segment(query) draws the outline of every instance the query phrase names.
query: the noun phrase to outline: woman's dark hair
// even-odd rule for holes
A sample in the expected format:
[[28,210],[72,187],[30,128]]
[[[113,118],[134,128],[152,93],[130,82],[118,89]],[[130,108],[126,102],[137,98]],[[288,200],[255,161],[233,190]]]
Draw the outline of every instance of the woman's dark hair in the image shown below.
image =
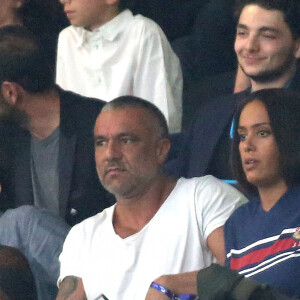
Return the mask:
[[246,193],[251,194],[257,193],[257,189],[247,181],[245,174],[242,167],[239,150],[239,140],[238,129],[239,119],[242,111],[247,104],[253,101],[259,101],[264,104],[268,113],[270,119],[270,123],[279,151],[279,169],[281,174],[289,188],[300,183],[300,94],[286,89],[263,89],[251,94],[243,101],[239,105],[234,118],[234,134],[231,155],[231,163],[234,174],[242,188]]

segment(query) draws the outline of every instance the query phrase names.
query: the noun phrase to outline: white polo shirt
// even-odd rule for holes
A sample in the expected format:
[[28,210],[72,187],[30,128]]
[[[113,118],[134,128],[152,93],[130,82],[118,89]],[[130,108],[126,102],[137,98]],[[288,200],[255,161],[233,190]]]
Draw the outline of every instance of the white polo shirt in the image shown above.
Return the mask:
[[163,32],[155,22],[140,15],[133,16],[130,10],[125,10],[113,19],[94,31],[88,31],[81,27],[69,26],[60,33],[58,43],[57,58],[56,81],[63,89],[70,90],[85,96],[98,98],[102,100],[109,101],[119,96],[126,95],[132,95],[140,97],[153,103],[163,112],[166,118],[171,132],[179,132],[181,128],[182,104],[182,73],[178,57],[176,56]]

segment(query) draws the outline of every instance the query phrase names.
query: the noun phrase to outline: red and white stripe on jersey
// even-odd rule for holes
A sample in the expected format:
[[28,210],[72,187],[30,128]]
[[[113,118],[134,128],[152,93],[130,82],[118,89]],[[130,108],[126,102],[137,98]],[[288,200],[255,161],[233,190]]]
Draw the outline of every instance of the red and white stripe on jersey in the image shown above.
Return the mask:
[[[282,230],[282,234],[262,239],[241,249],[231,249],[229,253],[227,254],[227,258],[230,259],[230,268],[237,271],[242,274],[246,277],[250,277],[271,267],[285,260],[300,256],[299,241],[297,245],[295,240],[292,236],[296,229],[296,228]],[[249,269],[244,267],[249,266]],[[297,248],[294,248],[296,244]]]

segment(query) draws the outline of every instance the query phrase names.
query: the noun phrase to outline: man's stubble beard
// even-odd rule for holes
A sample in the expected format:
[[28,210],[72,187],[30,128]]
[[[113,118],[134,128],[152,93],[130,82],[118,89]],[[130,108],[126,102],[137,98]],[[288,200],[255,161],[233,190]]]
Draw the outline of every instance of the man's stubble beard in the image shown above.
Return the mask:
[[3,120],[11,122],[23,128],[28,128],[30,120],[29,119],[26,113],[13,106],[6,103],[5,100],[1,99],[0,100],[0,104],[1,102],[0,109],[0,118]]
[[239,64],[241,68],[245,75],[255,82],[260,83],[266,84],[275,81],[294,68],[294,64],[296,65],[295,70],[297,67],[297,60],[295,63],[295,59],[293,53],[290,53],[286,61],[286,63],[281,65],[274,69],[270,70],[261,71],[259,74],[253,75],[250,74],[245,71],[244,67],[240,64]]

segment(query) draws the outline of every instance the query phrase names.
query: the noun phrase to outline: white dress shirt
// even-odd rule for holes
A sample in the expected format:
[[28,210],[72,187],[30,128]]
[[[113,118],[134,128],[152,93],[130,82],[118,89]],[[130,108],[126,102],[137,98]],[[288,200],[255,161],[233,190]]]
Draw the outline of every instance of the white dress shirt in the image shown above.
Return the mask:
[[133,16],[130,10],[125,10],[110,21],[93,31],[88,31],[81,27],[69,26],[60,33],[58,42],[56,80],[57,84],[66,90],[70,90],[85,96],[98,98],[107,101],[123,95],[133,95],[148,100],[157,106],[165,115],[171,132],[179,132],[181,128],[182,104],[182,74],[179,60],[173,51],[165,35],[156,23],[151,20],[140,15]]

